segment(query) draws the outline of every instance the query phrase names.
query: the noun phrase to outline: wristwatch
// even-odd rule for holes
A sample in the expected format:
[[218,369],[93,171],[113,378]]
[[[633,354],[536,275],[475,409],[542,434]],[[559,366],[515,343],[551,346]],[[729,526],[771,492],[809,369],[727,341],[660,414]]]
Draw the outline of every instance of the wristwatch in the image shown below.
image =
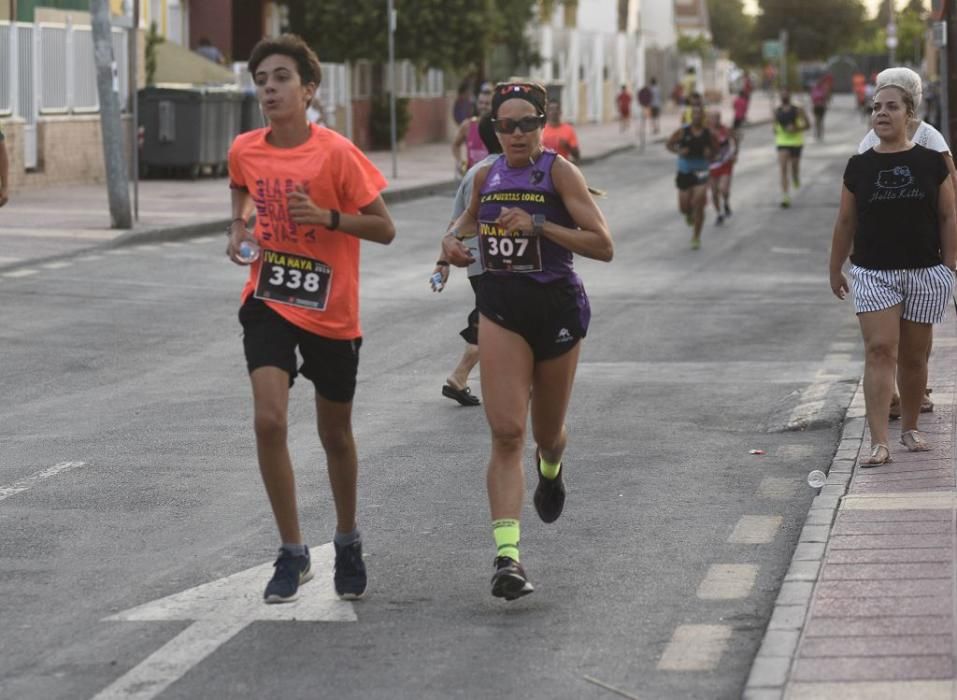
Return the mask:
[[546,222],[546,218],[544,214],[537,213],[539,214],[533,214],[531,218],[532,220],[532,232],[534,235],[541,236],[543,233],[544,226]]

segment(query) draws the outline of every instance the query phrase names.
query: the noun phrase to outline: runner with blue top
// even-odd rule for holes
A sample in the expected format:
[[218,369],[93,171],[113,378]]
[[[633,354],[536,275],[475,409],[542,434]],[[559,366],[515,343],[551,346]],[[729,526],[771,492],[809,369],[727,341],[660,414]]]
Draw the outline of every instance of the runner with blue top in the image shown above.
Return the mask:
[[691,247],[694,251],[700,248],[700,238],[704,220],[710,174],[710,163],[718,152],[720,147],[716,137],[705,125],[705,114],[703,106],[699,104],[691,107],[691,123],[675,131],[666,143],[666,149],[678,155],[676,183],[678,190],[678,202],[679,210],[693,230]]
[[486,271],[477,285],[482,393],[493,442],[486,476],[496,550],[492,595],[511,601],[534,591],[519,560],[520,519],[524,497],[523,453],[527,420],[530,409],[539,483],[534,496],[535,509],[546,524],[561,516],[565,500],[563,455],[567,439],[565,418],[581,347],[590,319],[590,303],[572,264],[574,254],[609,262],[613,255],[613,245],[607,222],[592,198],[580,169],[556,153],[542,149],[541,141],[547,91],[538,83],[512,82],[496,85],[492,106],[493,123],[505,155],[476,173],[471,202],[443,240],[444,260],[461,267],[475,260],[462,239],[478,235],[478,249]]

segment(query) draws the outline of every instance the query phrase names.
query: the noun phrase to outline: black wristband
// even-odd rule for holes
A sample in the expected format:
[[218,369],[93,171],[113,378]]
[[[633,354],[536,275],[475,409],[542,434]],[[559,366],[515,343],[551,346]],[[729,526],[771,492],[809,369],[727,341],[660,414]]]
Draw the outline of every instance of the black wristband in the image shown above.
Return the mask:
[[327,228],[330,230],[335,230],[338,228],[340,221],[340,212],[334,209],[330,209],[330,223]]
[[438,260],[435,264],[436,266],[449,267],[450,263],[448,261],[442,260]]

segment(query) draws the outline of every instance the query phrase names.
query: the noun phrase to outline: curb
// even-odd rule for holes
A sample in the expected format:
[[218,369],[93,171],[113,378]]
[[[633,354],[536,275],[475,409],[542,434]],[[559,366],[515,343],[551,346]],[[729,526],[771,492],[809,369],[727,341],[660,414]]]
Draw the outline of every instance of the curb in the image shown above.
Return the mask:
[[812,501],[794,553],[773,608],[769,623],[750,671],[743,694],[744,700],[782,700],[799,645],[829,542],[831,529],[842,500],[847,491],[862,444],[865,428],[863,377],[859,382],[846,413],[841,438],[827,471],[827,481]]

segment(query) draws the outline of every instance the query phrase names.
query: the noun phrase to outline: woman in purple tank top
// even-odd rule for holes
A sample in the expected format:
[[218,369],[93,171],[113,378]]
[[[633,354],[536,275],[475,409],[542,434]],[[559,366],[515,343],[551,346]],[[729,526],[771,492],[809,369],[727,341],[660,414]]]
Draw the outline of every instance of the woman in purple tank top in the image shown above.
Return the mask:
[[491,594],[511,601],[534,590],[519,562],[518,542],[524,493],[522,461],[529,408],[536,447],[535,465],[539,480],[533,501],[540,518],[549,524],[561,515],[565,499],[563,452],[566,444],[565,418],[581,346],[591,314],[588,299],[573,266],[573,254],[610,262],[614,248],[606,220],[590,195],[579,168],[540,145],[546,102],[545,88],[535,83],[507,83],[496,86],[492,101],[492,119],[505,156],[476,173],[470,204],[443,240],[445,259],[460,267],[473,261],[461,239],[476,236],[485,271],[478,284],[477,303],[480,313],[479,346],[483,400],[493,439],[487,481],[494,537],[497,548]]

